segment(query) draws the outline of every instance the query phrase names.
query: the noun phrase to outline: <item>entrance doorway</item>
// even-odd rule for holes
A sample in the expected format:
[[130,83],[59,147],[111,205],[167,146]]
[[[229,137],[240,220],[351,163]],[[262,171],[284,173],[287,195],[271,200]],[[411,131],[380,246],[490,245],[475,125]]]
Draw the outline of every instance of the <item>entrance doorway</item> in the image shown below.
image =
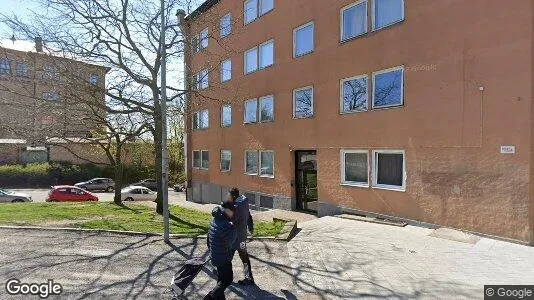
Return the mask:
[[317,178],[317,170],[316,151],[310,151],[295,151],[296,179],[296,185],[297,207],[300,210],[317,212],[318,201]]

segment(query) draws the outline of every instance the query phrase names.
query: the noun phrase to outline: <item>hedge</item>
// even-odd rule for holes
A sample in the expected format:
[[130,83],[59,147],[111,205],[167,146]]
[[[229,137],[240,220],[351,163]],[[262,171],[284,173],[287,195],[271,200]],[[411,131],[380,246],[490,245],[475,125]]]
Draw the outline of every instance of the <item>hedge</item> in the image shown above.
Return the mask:
[[[91,164],[83,164],[79,165],[68,163],[46,163],[44,164],[12,165],[0,165],[0,187],[7,188],[47,188],[53,185],[66,184],[73,184],[77,182],[85,181],[95,177],[114,178],[114,172],[113,168],[108,166],[104,167]],[[142,179],[155,177],[153,168],[134,166],[124,167],[123,180],[125,184],[133,183]]]

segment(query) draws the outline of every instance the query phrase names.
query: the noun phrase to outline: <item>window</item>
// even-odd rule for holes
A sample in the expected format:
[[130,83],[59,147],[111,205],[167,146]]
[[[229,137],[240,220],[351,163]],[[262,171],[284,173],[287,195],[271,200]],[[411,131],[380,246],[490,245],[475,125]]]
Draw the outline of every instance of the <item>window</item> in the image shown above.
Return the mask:
[[193,168],[200,168],[201,166],[201,151],[196,150],[194,151],[193,152]]
[[271,40],[259,46],[259,68],[262,69],[273,65],[274,63],[274,41]]
[[208,70],[203,70],[201,71],[195,75],[196,86],[197,90],[200,90],[205,89],[209,87],[209,75]]
[[232,76],[232,63],[230,59],[223,61],[220,66],[220,80],[221,82],[225,82],[231,80]]
[[201,169],[205,169],[205,170],[209,169],[209,151],[205,150],[202,150],[201,153]]
[[59,80],[59,73],[56,67],[48,66],[44,68],[44,71],[43,78],[48,79],[55,80]]
[[381,29],[399,22],[404,20],[404,0],[374,0],[373,11],[373,30]]
[[263,69],[268,67],[274,64],[274,42],[275,41],[271,40],[257,47],[252,48],[245,52],[244,56],[245,64],[245,74],[248,74],[258,70],[259,69]]
[[259,121],[262,122],[270,122],[274,121],[274,100],[273,96],[265,96],[260,98],[259,103]]
[[196,54],[199,50],[199,39],[198,35],[194,35],[191,39],[191,44],[192,52]]
[[272,151],[260,151],[260,176],[269,177],[274,177],[274,152]]
[[221,162],[220,168],[221,172],[227,172],[231,170],[231,151],[229,150],[221,150]]
[[192,124],[193,129],[208,129],[209,127],[209,112],[208,110],[205,110],[198,112],[193,113]]
[[10,75],[9,74],[11,73],[10,62],[8,60],[4,59],[3,59],[1,60],[0,61],[0,74]]
[[244,122],[245,124],[256,123],[257,121],[257,108],[258,104],[257,99],[252,99],[245,101],[244,114]]
[[258,151],[252,151],[249,150],[245,151],[245,174],[252,175],[257,175],[258,173]]
[[28,67],[26,63],[23,63],[19,62],[18,64],[17,62],[16,76],[21,77],[28,77]]
[[373,108],[381,108],[399,106],[403,106],[403,75],[404,71],[402,66],[373,73]]
[[310,22],[294,30],[294,57],[299,57],[310,53],[314,51],[314,23]]
[[367,0],[361,0],[342,9],[341,14],[341,41],[346,41],[359,36],[367,32]]
[[293,91],[293,118],[308,118],[312,117],[314,113],[313,108],[313,87],[307,87],[299,89]]
[[208,28],[207,28],[200,32],[199,38],[200,40],[199,46],[201,51],[202,50],[208,48],[209,40],[209,33]]
[[244,2],[244,25],[248,24],[257,19],[258,17],[263,15],[274,9],[274,0],[249,0]]
[[373,186],[377,188],[381,188],[405,191],[405,184],[406,180],[405,171],[405,164],[404,151],[398,150],[381,150],[377,151],[374,151],[374,169]]
[[366,111],[368,108],[368,82],[367,75],[360,76],[341,80],[341,113],[357,112],[362,111]]
[[363,186],[368,187],[369,185],[368,176],[369,172],[368,159],[368,151],[364,150],[341,150],[341,183],[345,185],[350,185]]
[[43,100],[52,101],[59,101],[59,94],[54,92],[43,92],[42,94],[42,98]]
[[221,126],[223,127],[227,127],[231,126],[232,122],[232,110],[231,105],[223,105],[221,111]]
[[89,83],[92,85],[97,85],[99,77],[98,79],[98,75],[93,74],[93,76],[92,74],[89,78]]
[[228,15],[223,16],[220,21],[220,33],[221,39],[230,35],[232,31],[232,26],[231,21],[232,23],[231,14],[226,14]]

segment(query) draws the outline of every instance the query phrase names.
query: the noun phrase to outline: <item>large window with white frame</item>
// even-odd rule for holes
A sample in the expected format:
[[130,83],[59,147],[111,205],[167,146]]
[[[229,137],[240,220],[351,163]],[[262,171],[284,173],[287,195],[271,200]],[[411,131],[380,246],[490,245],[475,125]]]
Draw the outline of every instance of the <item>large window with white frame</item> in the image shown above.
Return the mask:
[[404,20],[404,0],[373,0],[372,12],[372,16],[373,30],[378,30],[392,25],[400,22]]
[[406,173],[405,152],[402,150],[375,150],[373,153],[373,187],[387,189],[405,191],[406,187]]
[[293,33],[294,51],[294,57],[299,57],[314,52],[314,22],[310,22],[295,29]]
[[293,91],[293,117],[299,119],[304,118],[308,118],[313,117],[314,113],[314,103],[313,105],[314,98],[313,85],[308,87],[301,88]]
[[198,112],[193,113],[192,120],[192,128],[195,130],[204,129],[208,129],[209,127],[209,111],[207,110],[203,110]]
[[340,89],[340,93],[341,97],[340,102],[340,109],[341,113],[347,113],[356,112],[367,111],[368,107],[368,75],[362,75],[358,76],[344,79],[341,80]]
[[270,122],[274,121],[274,97],[271,95],[267,96],[264,96],[259,98],[259,122]]
[[229,172],[231,169],[231,150],[221,150],[220,163],[220,171],[223,172]]
[[401,106],[404,104],[404,70],[403,66],[393,68],[372,73],[373,84],[372,99],[372,104],[373,108],[383,108]]
[[246,101],[245,100],[244,109],[244,123],[247,124],[257,123],[258,107],[258,103],[257,99],[250,99]]
[[248,0],[244,2],[244,23],[245,25],[250,23],[258,18],[274,9],[274,0]]
[[340,17],[341,23],[341,41],[346,41],[355,38],[364,34],[368,32],[367,17],[367,6],[368,0],[361,0],[356,2],[342,8]]
[[231,126],[232,122],[232,109],[231,105],[223,105],[221,109],[221,127],[227,127]]
[[254,150],[246,150],[245,153],[244,163],[245,165],[245,174],[250,175],[258,175],[258,151]]
[[220,20],[220,37],[223,38],[229,36],[232,32],[232,20],[231,15],[229,12],[227,15],[223,16]]
[[341,184],[346,185],[366,187],[370,186],[369,185],[369,175],[368,150],[347,150],[343,149],[345,150],[341,150]]
[[203,70],[201,70],[201,71],[194,75],[195,87],[198,91],[199,90],[205,89],[209,87],[209,73],[207,69]]
[[222,61],[220,67],[220,81],[222,82],[226,82],[231,80],[232,76],[232,63],[231,59],[227,59],[227,60]]
[[259,159],[260,171],[259,176],[264,177],[274,177],[274,152],[272,151],[266,150],[264,151],[259,151]]
[[244,57],[244,73],[247,74],[266,68],[274,64],[274,40],[270,40],[256,47],[250,49],[245,52]]
[[200,50],[203,50],[208,48],[209,44],[209,31],[207,27],[206,29],[202,30],[199,35],[199,41],[200,39],[199,46]]

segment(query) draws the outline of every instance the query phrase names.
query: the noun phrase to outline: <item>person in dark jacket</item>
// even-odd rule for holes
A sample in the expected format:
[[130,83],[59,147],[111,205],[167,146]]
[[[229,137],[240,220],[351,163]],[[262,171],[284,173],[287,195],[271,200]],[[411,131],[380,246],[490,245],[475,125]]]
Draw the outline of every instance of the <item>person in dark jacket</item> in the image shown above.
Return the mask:
[[237,281],[241,285],[254,285],[254,280],[250,260],[247,250],[246,244],[247,238],[247,229],[253,234],[254,227],[253,220],[249,208],[249,201],[247,197],[240,194],[238,188],[232,188],[228,195],[228,201],[231,201],[235,205],[234,223],[237,233],[237,237],[233,245],[233,249],[237,251],[242,262],[245,276],[244,280]]
[[236,239],[236,230],[231,221],[234,216],[234,207],[232,202],[226,202],[214,208],[212,212],[213,219],[210,226],[207,240],[211,262],[214,267],[217,278],[217,283],[215,287],[204,299],[225,299],[224,293],[227,287],[231,285],[233,281],[232,259],[234,251],[232,247]]

